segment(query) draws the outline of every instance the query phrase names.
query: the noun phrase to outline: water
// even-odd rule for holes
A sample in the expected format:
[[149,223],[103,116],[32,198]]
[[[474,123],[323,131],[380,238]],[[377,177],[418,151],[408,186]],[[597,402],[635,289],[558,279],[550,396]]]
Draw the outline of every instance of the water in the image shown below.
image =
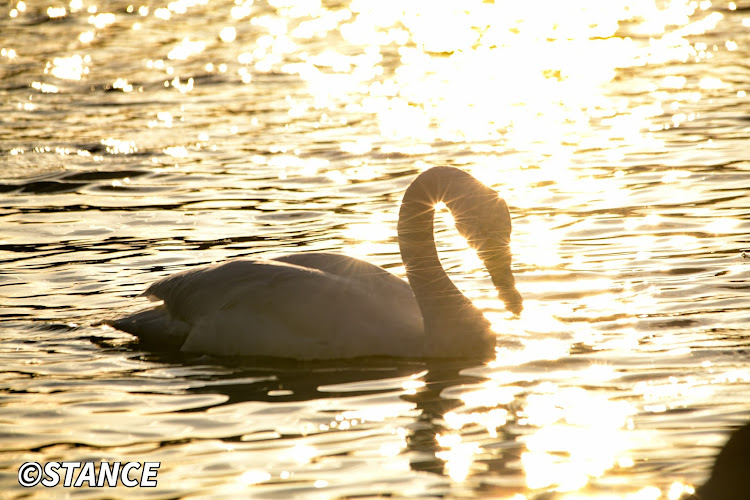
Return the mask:
[[[2,363],[0,490],[10,498],[82,497],[233,498],[435,497],[672,499],[706,479],[713,456],[732,428],[749,420],[750,326],[746,307],[750,262],[741,252],[750,248],[749,76],[750,2],[422,2],[150,1],[144,4],[101,0],[11,0],[0,7],[0,103]],[[95,324],[144,305],[136,295],[161,276],[192,266],[239,256],[326,250],[362,257],[404,276],[394,235],[398,201],[416,172],[442,164],[460,166],[496,188],[512,207],[514,268],[526,308],[520,319],[509,318],[494,296],[486,274],[445,217],[436,228],[443,261],[460,287],[487,313],[503,340],[516,340],[524,347],[505,347],[486,365],[384,360],[318,363],[255,359],[231,360],[148,351],[127,335]],[[160,461],[156,489],[20,488],[16,477],[24,461]]]

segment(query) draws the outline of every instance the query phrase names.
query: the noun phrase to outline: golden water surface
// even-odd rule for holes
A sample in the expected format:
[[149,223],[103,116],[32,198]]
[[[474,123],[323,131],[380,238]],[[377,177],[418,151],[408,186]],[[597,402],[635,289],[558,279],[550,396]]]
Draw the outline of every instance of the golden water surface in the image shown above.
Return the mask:
[[[225,498],[451,497],[676,500],[702,482],[729,431],[750,418],[750,320],[748,310],[750,227],[750,3],[671,0],[470,1],[160,0],[10,0],[0,5],[0,360],[0,491],[12,498],[84,497]],[[436,164],[461,167],[501,192],[512,211],[514,270],[526,307],[518,319],[504,312],[479,261],[452,226],[448,212],[440,211],[435,230],[444,265],[460,288],[486,313],[499,335],[497,358],[483,365],[386,360],[302,364],[287,360],[229,360],[146,351],[128,335],[95,324],[144,305],[133,297],[161,276],[192,266],[244,255],[272,256],[293,251],[336,251],[368,260],[404,276],[395,235],[399,198],[415,174]],[[156,489],[20,488],[16,473],[22,462],[75,461],[161,461]]]

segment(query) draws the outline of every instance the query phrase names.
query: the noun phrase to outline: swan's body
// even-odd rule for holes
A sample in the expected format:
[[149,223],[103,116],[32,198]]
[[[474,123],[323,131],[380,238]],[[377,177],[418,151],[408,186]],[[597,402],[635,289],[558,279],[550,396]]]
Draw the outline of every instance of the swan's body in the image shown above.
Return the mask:
[[326,358],[332,353],[341,358],[361,356],[365,353],[393,354],[393,346],[387,344],[394,336],[403,340],[402,349],[416,349],[423,339],[422,319],[410,288],[407,283],[383,269],[363,261],[335,254],[295,254],[275,260],[236,259],[220,264],[184,271],[157,281],[144,294],[162,300],[165,304],[116,321],[113,325],[149,341],[178,346],[182,351],[229,355],[237,354],[303,358]]
[[440,265],[433,237],[434,205],[442,200],[451,210],[459,230],[478,251],[508,309],[518,314],[522,305],[510,269],[510,217],[504,201],[494,191],[459,169],[438,166],[419,175],[405,193],[399,217],[399,243],[410,285],[380,267],[350,257],[324,253],[295,254],[271,260],[238,259],[171,275],[152,284],[143,294],[164,304],[109,322],[116,328],[132,333],[145,341],[174,346],[182,351],[224,355],[248,355],[287,357],[301,359],[326,359],[384,355],[404,357],[471,357],[492,355],[496,339],[482,313],[452,283]]

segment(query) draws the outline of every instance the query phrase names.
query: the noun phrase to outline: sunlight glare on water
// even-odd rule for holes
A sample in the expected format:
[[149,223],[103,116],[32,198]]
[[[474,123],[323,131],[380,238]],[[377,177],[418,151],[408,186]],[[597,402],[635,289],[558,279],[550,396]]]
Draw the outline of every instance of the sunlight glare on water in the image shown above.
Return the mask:
[[[44,487],[20,488],[16,471],[26,461],[156,460],[162,464],[153,497],[347,498],[372,496],[465,498],[678,500],[707,478],[712,458],[732,428],[747,423],[748,355],[747,300],[750,198],[748,100],[749,3],[675,0],[488,2],[481,1],[157,0],[148,2],[12,0],[0,7],[0,91],[5,107],[0,125],[2,302],[0,357],[5,367],[0,414],[6,424],[0,455],[0,485],[14,497],[45,498]],[[488,362],[364,360],[328,363],[214,358],[150,351],[126,334],[99,326],[98,321],[145,305],[139,295],[152,281],[176,271],[235,257],[271,257],[292,252],[338,252],[368,260],[404,278],[396,232],[400,198],[416,173],[444,164],[462,168],[499,192],[511,209],[513,268],[525,308],[517,318],[504,309],[477,254],[458,233],[447,207],[437,205],[434,229],[441,262],[459,288],[484,312],[498,334],[496,357]]]

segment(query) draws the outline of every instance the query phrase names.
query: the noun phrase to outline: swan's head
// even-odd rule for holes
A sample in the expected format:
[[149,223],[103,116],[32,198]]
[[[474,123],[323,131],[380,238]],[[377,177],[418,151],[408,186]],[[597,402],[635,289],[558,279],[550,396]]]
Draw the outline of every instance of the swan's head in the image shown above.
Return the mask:
[[467,239],[470,246],[475,249],[488,270],[501,299],[505,304],[506,308],[514,314],[520,314],[523,308],[521,296],[515,286],[515,282],[511,269],[511,260],[510,241],[512,225],[509,211],[506,202],[492,189],[481,184],[481,188],[473,192],[470,196],[466,196],[459,202],[460,208],[454,211],[457,230]]

